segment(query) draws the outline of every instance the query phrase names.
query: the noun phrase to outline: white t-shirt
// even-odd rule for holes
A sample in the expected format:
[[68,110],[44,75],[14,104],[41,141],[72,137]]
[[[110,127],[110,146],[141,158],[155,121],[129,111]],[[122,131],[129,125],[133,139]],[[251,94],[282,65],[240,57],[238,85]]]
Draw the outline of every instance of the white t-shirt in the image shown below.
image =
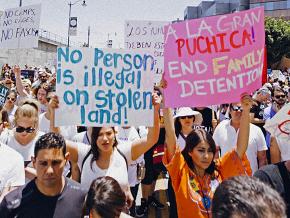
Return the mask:
[[75,142],[80,142],[82,143],[90,145],[88,144],[90,144],[89,137],[87,131],[83,131],[83,132],[78,133],[74,136],[72,140]]
[[[122,146],[127,146],[131,144],[127,142],[132,142],[136,140],[140,139],[140,137],[135,127],[131,127],[127,129],[123,128],[119,128],[118,130],[118,134],[116,136],[118,143],[118,148],[121,150],[123,150],[127,148],[122,148]],[[140,183],[140,182],[137,178],[137,164],[143,162],[145,165],[144,159],[144,155],[141,155],[137,160],[133,161],[132,161],[130,165],[128,165],[128,178],[130,187],[134,187],[136,185]]]
[[44,113],[48,110],[48,106],[44,104],[41,104],[41,102],[39,108],[40,114],[43,113]]
[[276,137],[276,140],[280,151],[281,157],[281,161],[285,161],[290,160],[290,142],[289,137]]
[[14,123],[15,113],[18,107],[19,106],[15,105],[14,106],[10,112],[8,112],[8,117],[10,125],[11,126],[15,126],[13,125]]
[[32,141],[25,145],[22,145],[15,139],[13,130],[6,130],[2,132],[0,138],[0,142],[7,144],[7,145],[21,154],[25,162],[26,161],[31,161],[31,157],[34,156],[34,151],[35,143],[38,139],[38,138],[45,133],[38,131],[35,138]]
[[[217,146],[219,146],[221,150],[221,156],[223,156],[226,152],[230,151],[235,148],[237,141],[238,131],[236,131],[234,127],[230,125],[231,120],[223,120],[216,128],[213,135],[213,138]],[[257,154],[258,151],[263,151],[267,150],[267,147],[265,139],[261,129],[253,124],[250,124],[249,144],[246,153],[247,157],[250,163],[251,168],[253,173],[258,169]]]
[[25,184],[25,179],[24,164],[23,157],[17,152],[6,145],[1,143],[0,146],[0,194],[2,190],[2,189],[9,186],[21,186]]
[[[115,179],[120,185],[123,190],[126,191],[128,187],[128,175],[126,161],[122,155],[114,148],[113,154],[112,161],[108,169],[100,169],[94,161],[91,169],[91,160],[93,155],[91,154],[85,161],[82,168],[82,163],[84,158],[89,151],[91,146],[86,144],[80,143],[76,144],[78,151],[78,163],[79,169],[82,169],[81,175],[81,184],[85,187],[89,188],[93,180],[99,177],[105,176],[109,176]],[[125,145],[120,146],[119,148],[125,156],[127,160],[128,165],[130,165],[132,161],[131,150],[131,144]]]
[[[60,133],[64,138],[68,140],[72,140],[73,137],[77,134],[77,130],[76,126],[60,126]],[[50,131],[50,120],[49,120],[45,117],[45,113],[43,113],[39,115],[39,130],[45,133],[51,132]]]

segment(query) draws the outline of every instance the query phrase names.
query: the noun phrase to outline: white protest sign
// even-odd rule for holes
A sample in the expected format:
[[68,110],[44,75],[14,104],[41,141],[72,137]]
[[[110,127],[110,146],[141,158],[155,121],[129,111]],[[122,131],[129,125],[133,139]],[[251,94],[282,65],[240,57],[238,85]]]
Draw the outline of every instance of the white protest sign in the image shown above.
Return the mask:
[[149,49],[153,50],[154,57],[155,61],[154,70],[155,74],[154,81],[155,83],[159,83],[161,79],[164,69],[164,59],[163,55],[164,45],[164,26],[170,23],[169,22],[159,21],[125,21],[125,48],[135,50]]
[[137,126],[142,125],[149,126],[153,126],[153,108],[152,103],[153,79],[154,75],[153,71],[154,59],[151,53],[144,51],[135,51],[111,49],[89,48],[72,48],[65,47],[57,49],[57,81],[56,90],[60,102],[59,109],[56,110],[56,126],[67,125],[106,126]]
[[32,5],[18,8],[6,9],[0,18],[0,29],[1,33],[0,38],[0,48],[16,49],[19,48],[29,48],[38,47],[39,29],[41,6],[40,4],[36,5]]
[[288,138],[290,141],[290,103],[289,103],[285,105],[274,115],[274,117],[269,120],[267,120],[264,126],[264,128],[274,136],[277,137]]
[[272,78],[275,79],[279,78],[279,76],[281,72],[280,70],[272,70]]

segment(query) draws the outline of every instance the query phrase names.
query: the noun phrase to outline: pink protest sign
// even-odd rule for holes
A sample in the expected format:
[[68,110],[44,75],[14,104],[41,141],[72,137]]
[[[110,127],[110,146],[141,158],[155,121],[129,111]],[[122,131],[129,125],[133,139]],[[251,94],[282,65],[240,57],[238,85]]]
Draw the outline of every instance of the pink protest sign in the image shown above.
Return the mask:
[[168,84],[165,90],[165,105],[170,107],[191,106],[205,106],[223,103],[238,101],[242,92],[252,92],[261,86],[263,66],[265,41],[264,18],[264,11],[263,6],[246,11],[223,15],[191,20],[172,24],[166,26],[164,35],[165,39],[164,60],[165,78]]

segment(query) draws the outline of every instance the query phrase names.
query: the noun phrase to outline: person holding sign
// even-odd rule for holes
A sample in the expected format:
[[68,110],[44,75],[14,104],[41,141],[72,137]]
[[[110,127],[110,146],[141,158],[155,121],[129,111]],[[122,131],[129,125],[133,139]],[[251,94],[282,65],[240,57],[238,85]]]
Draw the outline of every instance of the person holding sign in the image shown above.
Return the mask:
[[[92,181],[96,178],[103,176],[110,176],[117,180],[126,195],[127,203],[127,207],[130,207],[133,201],[128,181],[128,165],[134,160],[151,148],[155,144],[157,143],[159,135],[159,113],[160,97],[154,93],[152,98],[154,107],[154,124],[152,128],[150,126],[147,138],[139,139],[131,143],[129,143],[125,146],[118,146],[122,151],[117,148],[118,143],[116,139],[116,132],[114,127],[93,127],[91,135],[91,145],[87,145],[82,143],[75,143],[71,141],[66,142],[68,150],[70,154],[70,161],[73,163],[77,163],[81,173],[80,178],[80,183],[89,188]],[[50,104],[54,109],[58,107],[58,100],[57,96],[53,96],[51,99],[54,103]],[[51,120],[54,121],[54,113],[51,113]],[[53,131],[59,131],[59,128],[54,128]],[[54,125],[53,121],[51,125]]]
[[217,149],[215,143],[211,135],[202,129],[194,130],[187,135],[185,147],[181,153],[175,134],[173,118],[171,108],[164,109],[164,117],[166,133],[166,139],[167,147],[163,158],[163,162],[167,169],[172,179],[172,185],[175,192],[178,214],[179,217],[189,217],[202,218],[211,216],[211,203],[215,189],[224,180],[230,177],[238,175],[251,175],[251,170],[247,159],[245,153],[247,149],[249,133],[249,125],[250,119],[249,114],[252,103],[251,97],[245,93],[241,98],[243,108],[241,125],[236,148],[229,152],[223,157],[217,160],[213,160]]

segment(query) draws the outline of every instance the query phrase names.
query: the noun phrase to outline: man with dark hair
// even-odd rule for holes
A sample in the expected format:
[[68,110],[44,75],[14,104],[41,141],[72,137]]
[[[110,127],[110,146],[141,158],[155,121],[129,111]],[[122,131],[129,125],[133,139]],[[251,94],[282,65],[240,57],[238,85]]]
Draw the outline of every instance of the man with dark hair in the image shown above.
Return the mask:
[[[236,144],[238,139],[238,132],[239,132],[243,108],[240,102],[230,103],[230,110],[231,120],[224,120],[218,124],[214,132],[213,137],[214,140],[218,149],[220,149],[221,156],[224,156],[227,152],[232,150]],[[264,136],[261,129],[255,125],[250,123],[249,138],[249,142],[246,154],[251,166],[252,172],[255,172],[260,167],[267,164],[266,153],[267,148]]]
[[[286,94],[283,89],[279,87],[275,87],[272,93],[272,104],[266,108],[265,107],[263,118],[265,121],[272,118],[286,103]],[[267,132],[266,135],[266,141],[268,148],[270,148],[271,136],[269,132]],[[270,150],[268,150],[268,158],[270,161]]]
[[262,181],[268,184],[278,192],[283,198],[286,204],[287,208],[287,216],[290,217],[290,160],[286,161],[275,164],[271,164],[263,167],[257,171],[254,175],[254,176],[258,178]]
[[82,211],[82,204],[84,201],[86,190],[81,187],[81,185],[63,176],[64,167],[69,157],[69,153],[66,152],[66,146],[64,138],[61,135],[53,133],[47,133],[39,138],[35,145],[34,154],[35,156],[31,159],[36,170],[37,177],[22,187],[13,191],[5,196],[0,206],[0,210],[1,218],[11,217],[34,218],[34,217],[49,218],[53,217],[58,218],[68,217],[73,218],[80,218]]
[[251,177],[242,176],[238,176],[224,181],[219,185],[214,194],[212,205],[212,218],[242,218],[246,217],[265,218],[286,218],[285,207],[283,200],[277,192],[273,189],[267,185],[255,178]]

